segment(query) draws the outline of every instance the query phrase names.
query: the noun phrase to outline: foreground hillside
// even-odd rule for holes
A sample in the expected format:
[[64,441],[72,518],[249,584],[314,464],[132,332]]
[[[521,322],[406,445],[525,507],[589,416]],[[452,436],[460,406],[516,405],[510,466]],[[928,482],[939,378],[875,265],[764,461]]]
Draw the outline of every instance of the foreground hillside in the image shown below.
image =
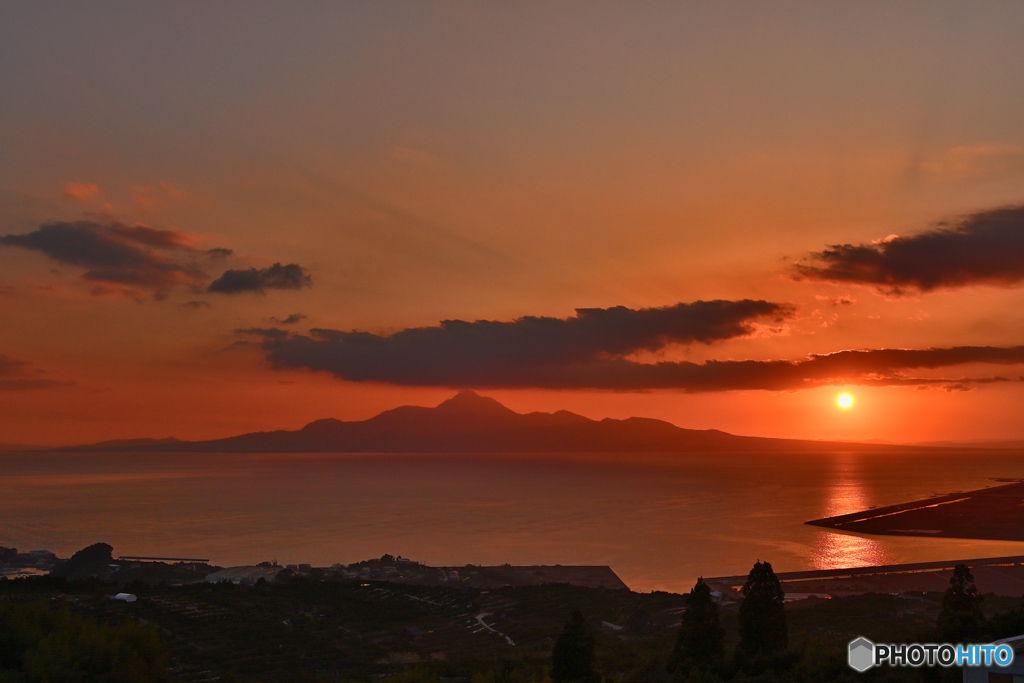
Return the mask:
[[[595,640],[597,668],[608,683],[670,683],[673,679],[666,668],[687,596],[667,593],[638,593],[560,584],[483,590],[459,587],[422,586],[373,581],[295,579],[248,587],[223,584],[149,585],[139,582],[130,585],[40,577],[32,579],[0,580],[0,618],[6,606],[40,604],[57,615],[66,610],[84,619],[77,630],[136,623],[156,632],[162,653],[147,639],[144,652],[149,661],[166,661],[167,674],[131,680],[191,683],[216,680],[272,683],[288,681],[384,681],[390,683],[438,683],[442,681],[548,683],[553,647],[573,609],[580,609]],[[810,599],[785,605],[791,644],[785,672],[779,676],[731,677],[736,681],[920,681],[920,671],[909,669],[856,674],[845,665],[846,643],[861,635],[878,642],[899,642],[927,636],[941,609],[942,593],[932,593],[909,601],[902,596],[868,594],[834,599]],[[739,637],[736,602],[720,607],[727,651],[733,650]],[[985,598],[986,613],[1015,609],[1021,600],[1010,598]],[[126,589],[139,597],[132,603],[109,600],[109,596]],[[75,642],[84,659],[93,646],[87,639]],[[122,629],[125,649],[139,638]],[[37,678],[4,678],[4,663],[0,660],[0,680],[29,681]]]

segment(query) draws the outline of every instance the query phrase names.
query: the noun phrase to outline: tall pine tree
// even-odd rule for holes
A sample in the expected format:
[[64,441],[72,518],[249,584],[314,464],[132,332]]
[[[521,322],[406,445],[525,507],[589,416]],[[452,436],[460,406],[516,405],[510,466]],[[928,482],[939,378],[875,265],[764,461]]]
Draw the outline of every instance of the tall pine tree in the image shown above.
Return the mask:
[[594,667],[596,655],[594,638],[588,629],[581,611],[575,609],[555,644],[552,653],[552,683],[598,683],[601,679]]
[[947,642],[962,643],[982,637],[985,627],[985,619],[981,610],[982,596],[975,585],[973,576],[967,564],[957,564],[950,580],[950,584],[943,597],[942,608],[938,620],[938,627],[941,637]]
[[771,657],[785,650],[788,644],[788,632],[784,608],[784,591],[769,562],[758,562],[754,565],[742,590],[744,598],[738,611],[740,640],[737,647],[737,653],[751,660]]
[[724,655],[724,630],[720,624],[718,606],[713,602],[710,588],[700,577],[687,597],[687,608],[682,617],[682,621],[674,649],[669,659],[668,670],[681,677],[694,669],[712,670],[723,662]]

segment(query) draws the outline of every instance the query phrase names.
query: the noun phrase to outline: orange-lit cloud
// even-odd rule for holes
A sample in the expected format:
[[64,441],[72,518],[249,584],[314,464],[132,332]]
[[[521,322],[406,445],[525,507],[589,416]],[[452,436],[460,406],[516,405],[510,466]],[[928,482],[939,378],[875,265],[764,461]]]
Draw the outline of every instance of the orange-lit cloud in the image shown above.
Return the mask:
[[978,144],[976,145],[963,145],[929,156],[921,165],[923,170],[936,176],[961,178],[977,177],[1018,171],[1024,171],[1024,147],[1019,145],[997,144]]
[[63,192],[63,197],[68,200],[80,202],[87,202],[97,197],[99,190],[97,185],[90,183],[85,183],[69,182],[64,185]]
[[147,214],[162,208],[172,201],[179,201],[185,197],[184,193],[169,182],[161,181],[157,183],[143,186],[136,186],[131,188],[131,200],[134,211],[139,214]]

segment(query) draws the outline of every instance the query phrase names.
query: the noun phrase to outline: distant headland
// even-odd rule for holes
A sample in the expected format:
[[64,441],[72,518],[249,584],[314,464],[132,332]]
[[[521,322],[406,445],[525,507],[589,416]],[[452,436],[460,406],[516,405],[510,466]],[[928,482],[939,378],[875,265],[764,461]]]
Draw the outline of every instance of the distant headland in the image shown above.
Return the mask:
[[363,421],[317,420],[298,430],[258,432],[208,441],[180,441],[176,439],[125,439],[59,449],[63,451],[98,452],[125,451],[169,452],[332,452],[447,453],[699,452],[797,452],[831,450],[880,451],[905,450],[931,450],[927,447],[869,443],[821,441],[739,436],[716,430],[685,429],[662,420],[638,417],[594,420],[566,411],[517,413],[493,399],[470,391],[463,391],[435,407],[401,406]]
[[1024,541],[1024,529],[1021,525],[1021,509],[1024,504],[1024,482],[1015,479],[1011,483],[965,492],[957,492],[921,500],[809,521],[805,524],[824,527],[836,531],[882,535],[1017,541]]

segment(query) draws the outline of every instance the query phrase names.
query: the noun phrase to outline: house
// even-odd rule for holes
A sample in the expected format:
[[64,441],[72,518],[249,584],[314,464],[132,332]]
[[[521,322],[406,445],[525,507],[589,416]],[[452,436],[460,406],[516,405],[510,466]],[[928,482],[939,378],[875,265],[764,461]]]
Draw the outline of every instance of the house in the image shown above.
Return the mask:
[[1014,660],[1008,667],[1003,667],[993,664],[987,666],[963,667],[963,683],[1024,683],[1024,634],[993,642],[993,645],[1009,645],[1014,650]]

